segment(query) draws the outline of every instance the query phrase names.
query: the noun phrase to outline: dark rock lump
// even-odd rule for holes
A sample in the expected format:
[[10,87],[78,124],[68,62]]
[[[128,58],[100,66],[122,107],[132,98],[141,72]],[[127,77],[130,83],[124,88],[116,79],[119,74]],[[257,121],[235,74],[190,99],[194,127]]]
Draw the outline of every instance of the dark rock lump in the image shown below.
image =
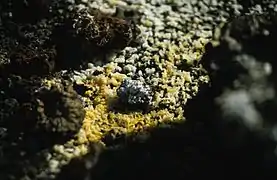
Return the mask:
[[[77,94],[70,85],[66,84],[62,85],[52,85],[50,88],[46,87],[41,87],[41,84],[37,82],[20,79],[20,86],[18,83],[13,87],[9,87],[9,93],[5,95],[6,97],[6,107],[10,107],[8,103],[13,101],[7,101],[8,99],[16,101],[17,106],[13,107],[12,115],[3,122],[2,122],[10,134],[18,135],[22,132],[25,134],[33,134],[47,136],[55,136],[60,139],[66,139],[70,138],[78,132],[82,125],[85,113],[82,103]],[[21,94],[17,93],[17,88],[21,88]]]
[[190,119],[203,121],[210,127],[215,136],[216,141],[221,149],[221,155],[224,162],[222,167],[226,175],[231,173],[237,176],[260,176],[265,177],[276,174],[277,159],[275,154],[277,141],[276,135],[276,123],[277,125],[275,110],[277,107],[276,95],[277,91],[276,71],[277,72],[276,60],[277,24],[276,13],[267,13],[263,14],[251,14],[239,17],[224,26],[214,38],[213,43],[209,43],[206,47],[206,53],[202,58],[201,62],[208,71],[211,79],[211,83],[209,87],[188,103],[187,117]]

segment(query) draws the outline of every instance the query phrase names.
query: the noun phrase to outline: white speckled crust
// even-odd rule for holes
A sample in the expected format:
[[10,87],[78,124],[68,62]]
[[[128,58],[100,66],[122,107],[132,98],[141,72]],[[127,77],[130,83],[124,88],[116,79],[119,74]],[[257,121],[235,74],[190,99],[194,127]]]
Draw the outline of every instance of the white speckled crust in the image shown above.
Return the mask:
[[129,106],[150,106],[152,102],[153,96],[152,98],[152,93],[151,88],[147,85],[140,81],[136,80],[125,79],[117,90],[117,94],[120,102],[128,107]]
[[[113,14],[116,10],[116,7],[135,11],[139,17],[136,22],[141,30],[141,35],[144,41],[141,46],[133,47],[127,47],[110,58],[108,64],[90,64],[88,69],[83,70],[81,74],[76,73],[73,77],[72,81],[85,81],[91,77],[95,71],[104,72],[106,67],[113,65],[113,73],[118,73],[123,74],[133,81],[142,81],[149,85],[153,92],[152,105],[157,108],[165,108],[170,111],[175,113],[176,120],[184,117],[182,106],[186,104],[187,100],[196,94],[200,85],[208,82],[208,78],[197,64],[198,61],[204,52],[204,46],[211,38],[215,27],[233,17],[242,14],[245,10],[242,5],[235,0],[226,2],[219,0],[124,0],[87,0],[85,4],[92,8],[100,9],[101,11]],[[140,98],[135,96],[131,96],[125,100],[132,103],[141,102]],[[263,11],[259,6],[255,6],[249,11]]]
[[[219,0],[81,0],[78,8],[88,7],[91,9],[97,9],[105,13],[111,14],[115,14],[119,6],[124,10],[133,11],[136,17],[134,20],[140,29],[143,42],[140,46],[132,47],[127,47],[121,51],[115,53],[109,57],[108,62],[104,62],[100,60],[89,63],[87,68],[79,71],[74,71],[71,75],[71,80],[77,84],[81,84],[91,80],[92,77],[114,76],[121,76],[129,79],[131,86],[117,89],[120,85],[116,84],[117,88],[111,88],[107,90],[107,96],[112,92],[118,91],[119,96],[127,92],[132,94],[124,99],[127,104],[145,103],[153,105],[156,109],[165,109],[173,115],[168,119],[175,120],[184,120],[183,107],[189,98],[196,94],[200,85],[209,81],[208,77],[198,63],[204,52],[204,45],[210,41],[213,33],[214,27],[226,22],[228,19],[246,12],[260,12],[268,10],[262,5],[256,5],[246,11],[241,4],[245,0],[233,0],[229,1]],[[86,154],[89,151],[87,145],[82,144],[75,147],[71,141],[63,145],[57,145],[53,147],[53,151],[47,155],[48,165],[38,174],[37,179],[53,179],[63,165],[66,165],[72,158]],[[72,4],[69,9],[76,5],[77,0],[57,0],[57,2],[65,2]],[[82,128],[78,136],[87,136]],[[270,9],[277,9],[277,5],[270,5]],[[141,85],[138,81],[147,84],[147,86]],[[133,92],[139,90],[139,96]],[[6,56],[1,51],[0,56]],[[96,71],[98,75],[94,75]]]
[[[88,1],[94,8],[100,9],[108,4],[112,10],[116,6],[127,9],[132,9],[139,13],[139,18],[137,23],[141,29],[144,42],[141,46],[132,48],[128,47],[111,58],[110,62],[116,62],[117,70],[121,73],[125,74],[132,79],[143,79],[155,89],[161,89],[161,91],[154,92],[154,96],[159,98],[154,99],[156,105],[161,104],[172,109],[180,107],[186,102],[186,99],[196,93],[195,90],[199,83],[203,83],[208,80],[202,77],[200,82],[197,77],[192,77],[190,70],[180,70],[182,62],[194,63],[198,61],[203,51],[203,47],[208,41],[212,34],[212,29],[211,24],[204,23],[202,18],[209,8],[200,3],[200,10],[203,14],[199,17],[193,17],[195,13],[199,13],[197,3],[194,5],[188,1],[174,1],[170,2],[162,1],[139,1],[126,3],[122,1],[102,1],[94,1],[91,3]],[[182,12],[181,8],[193,9],[190,13],[186,13]],[[199,77],[202,76],[195,70],[195,75]],[[168,89],[176,89],[169,93]],[[90,68],[85,71],[92,72]],[[202,12],[203,6],[207,7]],[[214,20],[210,19],[212,23]],[[223,15],[222,18],[226,19]]]

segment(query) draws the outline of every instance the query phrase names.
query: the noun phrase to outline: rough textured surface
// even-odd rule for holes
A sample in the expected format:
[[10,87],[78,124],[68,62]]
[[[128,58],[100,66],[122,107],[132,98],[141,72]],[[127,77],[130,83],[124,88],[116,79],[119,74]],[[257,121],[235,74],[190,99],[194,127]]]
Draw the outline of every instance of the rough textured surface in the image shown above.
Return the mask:
[[[1,81],[7,81],[7,89],[1,89],[1,102],[8,110],[1,114],[2,121],[13,115],[13,109],[21,104],[17,98],[7,98],[7,92],[19,82],[15,79],[9,80],[12,73],[24,74],[32,86],[18,86],[19,94],[26,96],[26,101],[33,99],[30,107],[38,107],[37,98],[28,92],[35,90],[44,94],[58,95],[60,103],[77,113],[77,107],[68,105],[75,98],[79,109],[80,99],[84,106],[85,116],[82,125],[75,137],[64,143],[52,145],[40,145],[47,140],[36,136],[23,137],[21,134],[14,139],[10,140],[8,132],[3,126],[1,140],[1,176],[5,179],[53,179],[59,174],[61,169],[66,169],[60,178],[78,177],[83,172],[93,179],[118,178],[129,179],[135,175],[145,180],[150,175],[160,178],[182,179],[203,174],[224,178],[232,174],[239,175],[236,170],[250,176],[263,164],[271,160],[270,156],[261,164],[251,161],[252,157],[261,157],[264,152],[263,139],[256,144],[256,136],[251,135],[250,146],[241,151],[232,149],[238,143],[227,140],[223,145],[217,133],[228,132],[229,125],[223,121],[210,123],[209,119],[224,119],[220,112],[227,111],[224,117],[232,116],[232,120],[241,115],[239,110],[235,116],[228,110],[237,108],[233,105],[239,103],[241,108],[252,112],[262,104],[275,97],[274,95],[253,100],[257,92],[272,95],[259,86],[266,87],[271,84],[269,62],[271,50],[264,38],[268,32],[259,28],[270,29],[275,18],[260,18],[248,16],[234,21],[237,25],[224,26],[221,36],[213,29],[241,15],[276,11],[276,1],[204,0],[142,0],[138,1],[128,0],[48,0],[28,1],[5,0],[0,2],[0,65]],[[144,82],[151,90],[151,107],[147,112],[133,111],[116,111],[113,107],[118,96],[117,92],[126,78],[136,82]],[[227,84],[233,93],[213,91],[209,91],[210,105],[203,100],[191,110],[184,108],[188,100],[195,97],[199,90],[205,92],[203,88],[209,81],[209,74],[216,91],[224,88]],[[25,62],[38,60],[34,67],[25,63],[27,69],[38,74],[29,74],[21,68],[18,73],[14,67],[11,72],[6,68],[7,64],[16,63],[15,59]],[[70,81],[79,95],[72,97],[72,89],[55,88],[51,90],[38,88],[47,85],[60,87],[63,78]],[[105,147],[99,158],[89,153],[90,148],[93,153],[95,148],[89,145],[95,142],[103,143]],[[213,31],[218,38],[219,48],[204,46],[209,42],[215,43],[212,37]],[[255,44],[259,47],[269,47],[259,57],[251,45]],[[27,47],[31,50],[21,55],[16,53],[17,47]],[[48,118],[56,123],[58,112],[47,106],[43,108],[55,113],[55,117]],[[266,111],[259,116],[270,115],[270,108],[275,106],[269,103]],[[248,142],[248,134],[241,133],[241,143]],[[225,67],[223,72],[212,69],[214,64]],[[47,76],[37,77],[37,84],[31,80],[40,74],[44,69]],[[238,84],[239,94],[232,90],[234,79]],[[124,102],[141,102],[134,95]],[[225,139],[230,136],[240,137],[239,133],[223,134]],[[250,32],[261,34],[261,38],[254,40]],[[71,129],[71,125],[67,127],[58,125],[57,130]],[[213,104],[212,98],[220,96],[218,104]],[[241,69],[243,76],[238,78],[237,66]],[[203,118],[192,118],[194,111]],[[134,84],[133,89],[141,89],[141,84]],[[129,43],[136,40],[139,31],[139,43]],[[11,58],[11,52],[15,52],[17,58]],[[237,38],[237,34],[244,34],[243,39]],[[257,167],[252,170],[249,161]],[[203,62],[199,61],[207,50]],[[267,133],[273,129],[269,123]],[[172,125],[172,122],[179,122],[183,124]],[[212,113],[220,115],[209,118]],[[72,168],[78,170],[65,173]],[[59,104],[51,105],[59,109]],[[86,162],[94,162],[87,167]],[[261,148],[251,152],[257,146]],[[230,158],[226,158],[225,154],[230,154]],[[74,163],[74,157],[80,162]],[[247,116],[242,120],[252,119]],[[250,126],[242,128],[247,131]],[[220,124],[223,128],[215,128]],[[245,90],[255,90],[249,93]],[[213,54],[219,55],[214,59]],[[257,137],[270,137],[261,135]],[[27,13],[26,17],[21,15]],[[94,164],[97,159],[99,163]]]
[[[7,81],[1,82],[1,90],[3,91],[2,98],[5,99],[2,103],[3,104],[2,115],[7,117],[1,119],[2,126],[6,127],[10,136],[18,136],[22,133],[29,136],[53,136],[54,139],[50,140],[57,144],[61,138],[64,141],[76,134],[82,126],[82,122],[85,116],[85,112],[82,103],[77,94],[70,85],[66,84],[46,86],[41,86],[41,82],[38,80],[29,80],[13,77],[14,79],[17,78],[17,80],[11,81],[15,84],[10,87]],[[18,91],[20,88],[20,94]]]
[[9,56],[11,62],[2,68],[4,70],[2,70],[4,74],[10,73],[22,76],[23,77],[29,77],[35,75],[46,75],[54,71],[55,63],[56,50],[54,48],[50,49],[43,49],[40,47],[35,47],[23,45],[18,45],[14,50]]
[[152,100],[153,99],[152,94],[153,94],[150,87],[139,81],[125,79],[117,90],[118,102],[121,105],[131,109],[147,109],[151,106]]
[[89,61],[100,56],[100,60],[106,60],[106,56],[112,51],[125,49],[125,47],[135,43],[139,44],[139,39],[137,39],[140,32],[139,28],[131,20],[130,22],[101,12],[97,10],[94,11],[82,8],[84,9],[78,10],[78,9],[68,14],[69,17],[65,17],[59,26],[55,27],[54,33],[53,35],[54,41],[57,45],[60,60],[58,60],[58,66],[65,68],[73,68],[79,65],[82,60],[87,63]]

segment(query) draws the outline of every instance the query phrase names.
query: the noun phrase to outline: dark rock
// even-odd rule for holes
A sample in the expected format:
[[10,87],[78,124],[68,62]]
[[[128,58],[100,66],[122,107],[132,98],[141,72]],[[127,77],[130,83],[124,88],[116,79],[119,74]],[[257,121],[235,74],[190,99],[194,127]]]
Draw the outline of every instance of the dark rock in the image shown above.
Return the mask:
[[277,122],[275,117],[277,86],[276,76],[277,68],[275,59],[276,53],[277,28],[276,13],[268,13],[264,14],[253,14],[240,17],[225,25],[214,38],[215,43],[211,43],[206,46],[206,53],[202,58],[201,62],[208,71],[211,79],[211,83],[209,87],[195,98],[188,102],[186,111],[188,119],[203,121],[209,126],[214,134],[216,141],[220,146],[223,165],[223,169],[226,175],[233,175],[237,177],[252,177],[257,176],[265,178],[271,175],[276,175],[277,158],[275,154],[277,142],[276,133],[276,126]]
[[11,20],[18,23],[34,23],[40,20],[48,15],[49,11],[49,7],[52,0],[3,0],[2,5],[5,12],[6,10],[7,15],[9,14]]
[[92,59],[96,57],[105,56],[113,51],[120,50],[124,48],[133,44],[138,44],[139,42],[138,35],[139,37],[140,32],[139,28],[132,22],[105,14],[98,11],[94,12],[90,12],[85,9],[80,10],[72,11],[69,16],[61,26],[58,26],[54,32],[54,40],[57,44],[59,56],[62,60],[58,63],[60,67],[77,67],[75,66],[84,63],[78,61],[87,61]]
[[153,98],[153,94],[152,90],[149,85],[146,84],[138,80],[125,79],[117,90],[118,99],[118,103],[127,110],[146,110],[150,108],[151,108]]
[[16,49],[9,54],[10,62],[10,63],[3,68],[4,73],[8,74],[12,74],[19,75],[23,77],[28,77],[36,75],[39,76],[47,75],[54,71],[55,65],[56,51],[54,48],[50,49],[45,49],[41,47],[32,47],[32,45],[19,45]]
[[[7,119],[3,121],[3,127],[7,127],[8,131],[10,135],[17,136],[23,132],[27,136],[31,135],[40,136],[56,143],[62,142],[74,136],[79,130],[81,128],[85,113],[82,103],[77,94],[70,85],[66,84],[60,85],[53,85],[50,89],[46,87],[41,87],[41,82],[19,79],[16,84],[13,80],[13,85],[7,88],[5,96],[11,99],[16,99],[18,105],[13,107],[13,113]],[[5,104],[7,108],[9,104]],[[48,138],[50,137],[56,137],[54,138]]]

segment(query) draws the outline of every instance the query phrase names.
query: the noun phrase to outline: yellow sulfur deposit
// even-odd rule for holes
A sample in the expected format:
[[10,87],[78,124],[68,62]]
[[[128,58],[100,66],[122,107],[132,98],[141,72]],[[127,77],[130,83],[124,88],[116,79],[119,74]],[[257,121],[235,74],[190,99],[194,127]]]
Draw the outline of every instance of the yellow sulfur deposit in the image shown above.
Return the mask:
[[89,142],[98,141],[102,139],[106,134],[112,130],[115,130],[124,133],[140,132],[140,131],[164,122],[180,120],[183,118],[180,110],[180,115],[176,118],[174,114],[165,109],[161,110],[153,110],[144,115],[142,112],[134,112],[126,113],[116,112],[109,109],[114,98],[116,98],[116,90],[124,79],[125,75],[117,73],[112,73],[111,74],[112,69],[108,68],[110,69],[105,72],[110,74],[109,76],[104,74],[97,76],[93,77],[89,80],[85,81],[85,85],[91,88],[86,93],[87,97],[91,99],[92,105],[86,109],[86,116],[84,121],[83,126],[78,136],[78,143],[82,143],[81,144]]

